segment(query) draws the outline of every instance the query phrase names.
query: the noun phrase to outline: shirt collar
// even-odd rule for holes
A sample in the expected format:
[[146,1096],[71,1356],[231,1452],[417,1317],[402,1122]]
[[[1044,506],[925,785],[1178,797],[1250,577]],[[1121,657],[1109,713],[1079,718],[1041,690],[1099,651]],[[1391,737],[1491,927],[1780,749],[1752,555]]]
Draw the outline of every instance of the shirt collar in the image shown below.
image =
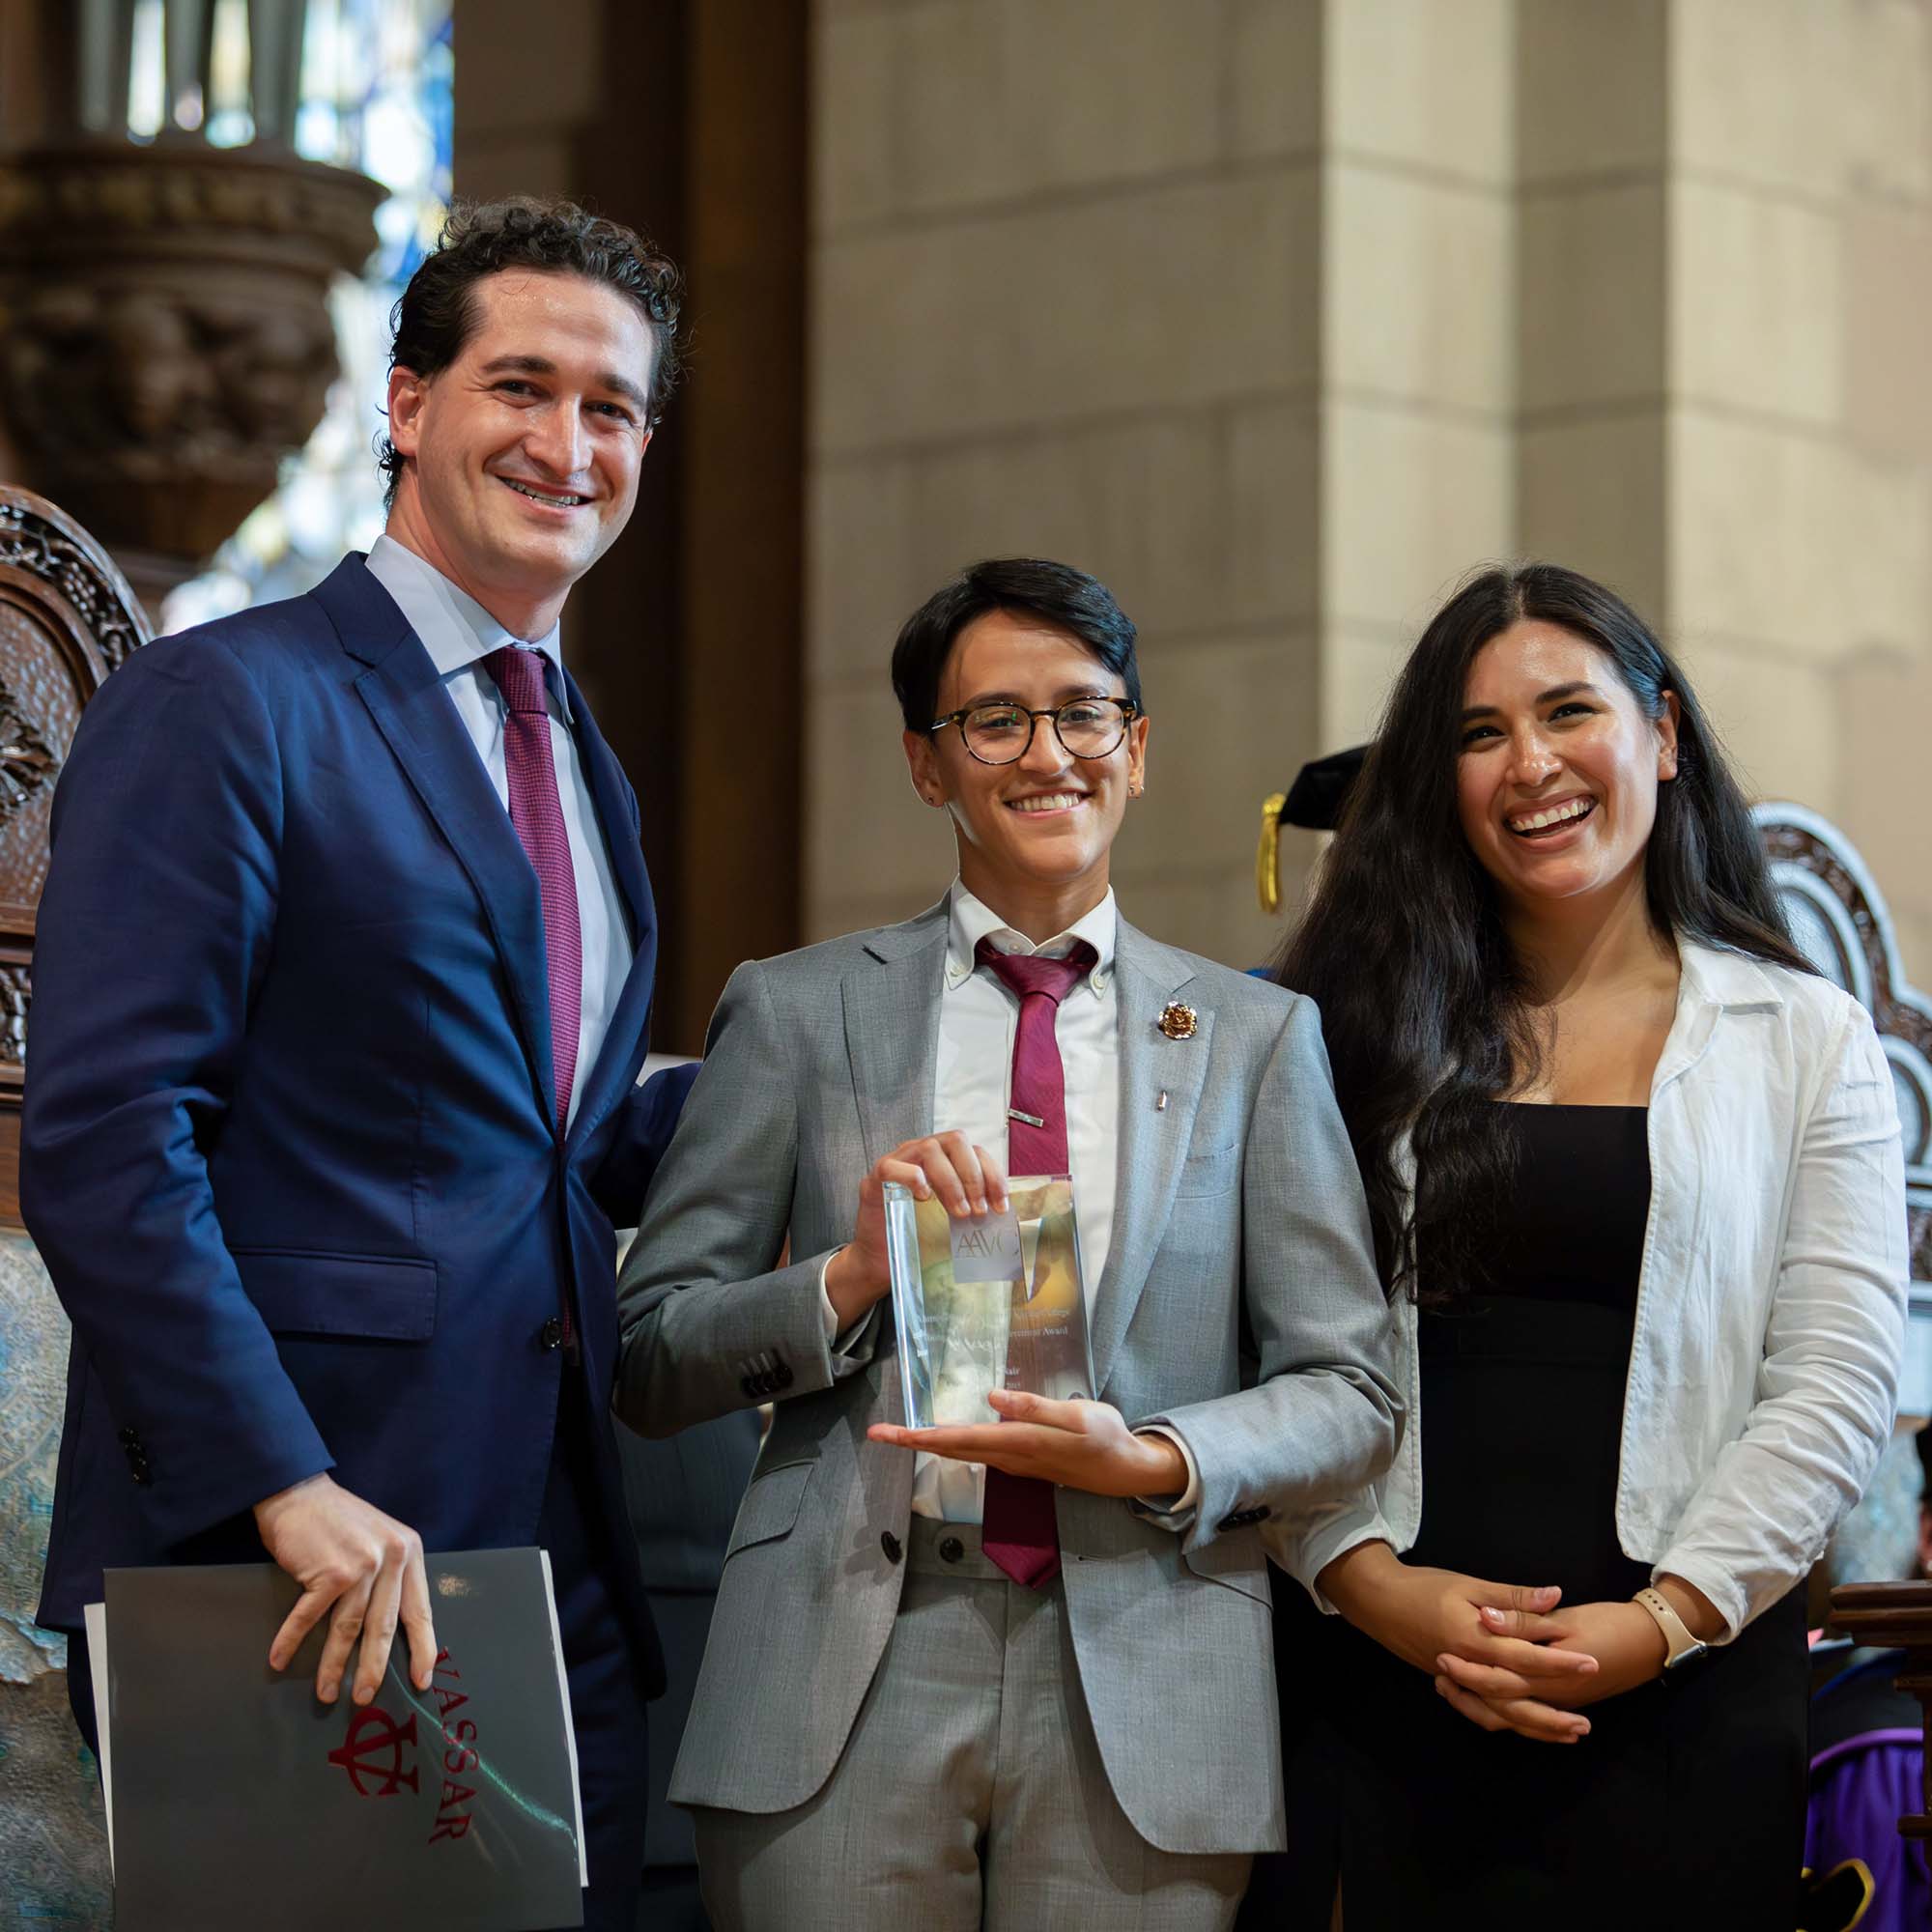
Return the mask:
[[1100,902],[1065,930],[1038,946],[1006,923],[997,914],[964,888],[956,876],[949,892],[949,925],[946,969],[946,990],[957,990],[976,971],[976,954],[980,939],[990,936],[999,952],[1063,957],[1078,940],[1086,940],[1096,952],[1096,962],[1083,982],[1097,998],[1105,993],[1113,976],[1118,922],[1115,895],[1110,887]]
[[368,570],[398,606],[430,657],[439,676],[446,680],[461,670],[480,667],[480,660],[506,644],[536,649],[555,674],[546,679],[567,724],[572,722],[561,664],[558,625],[538,640],[517,639],[477,602],[412,551],[385,534],[377,537],[366,557]]
[[1732,1010],[1774,1009],[1786,1004],[1773,969],[1763,961],[1733,949],[1713,947],[1680,939],[1678,943],[1680,965],[1680,1006],[1697,1003]]

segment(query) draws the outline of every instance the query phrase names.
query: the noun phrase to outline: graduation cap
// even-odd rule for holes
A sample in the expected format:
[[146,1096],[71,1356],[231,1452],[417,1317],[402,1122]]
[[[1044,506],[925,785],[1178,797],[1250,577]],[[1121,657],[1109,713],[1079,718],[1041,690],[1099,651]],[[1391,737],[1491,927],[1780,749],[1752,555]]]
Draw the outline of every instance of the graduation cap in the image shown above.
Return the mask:
[[1288,791],[1271,794],[1263,803],[1261,838],[1257,856],[1257,890],[1262,911],[1272,915],[1280,909],[1279,827],[1284,823],[1311,831],[1334,831],[1350,792],[1371,748],[1364,744],[1305,763]]

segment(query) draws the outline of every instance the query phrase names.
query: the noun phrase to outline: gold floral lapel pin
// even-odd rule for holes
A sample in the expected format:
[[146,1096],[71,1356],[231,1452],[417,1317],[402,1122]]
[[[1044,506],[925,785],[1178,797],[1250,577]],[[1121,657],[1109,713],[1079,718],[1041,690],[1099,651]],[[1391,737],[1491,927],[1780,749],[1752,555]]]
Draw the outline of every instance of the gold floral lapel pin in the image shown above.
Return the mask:
[[1179,1040],[1190,1038],[1196,1035],[1198,1027],[1198,1015],[1191,1006],[1177,1001],[1168,1003],[1162,1011],[1157,1022],[1158,1028],[1168,1039]]

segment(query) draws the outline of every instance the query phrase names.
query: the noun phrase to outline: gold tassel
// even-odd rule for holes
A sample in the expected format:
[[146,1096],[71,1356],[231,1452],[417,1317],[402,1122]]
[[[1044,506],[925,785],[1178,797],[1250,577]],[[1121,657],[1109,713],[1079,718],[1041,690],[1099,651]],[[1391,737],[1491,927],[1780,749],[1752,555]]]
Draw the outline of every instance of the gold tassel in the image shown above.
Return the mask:
[[1262,807],[1262,826],[1257,857],[1257,891],[1261,909],[1264,914],[1273,915],[1279,911],[1281,902],[1278,850],[1279,844],[1279,815],[1286,802],[1286,792],[1268,794]]

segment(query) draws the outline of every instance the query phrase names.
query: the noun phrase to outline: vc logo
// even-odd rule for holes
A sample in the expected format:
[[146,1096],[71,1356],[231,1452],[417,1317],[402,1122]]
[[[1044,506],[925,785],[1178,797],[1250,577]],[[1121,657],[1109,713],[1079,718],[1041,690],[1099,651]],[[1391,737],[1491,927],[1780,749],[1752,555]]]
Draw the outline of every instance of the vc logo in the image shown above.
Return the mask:
[[394,1796],[403,1786],[413,1792],[418,1791],[418,1768],[404,1769],[404,1747],[417,1745],[416,1718],[413,1714],[401,1724],[379,1705],[372,1704],[354,1713],[343,1746],[328,1753],[328,1761],[344,1770],[358,1795],[366,1798]]

